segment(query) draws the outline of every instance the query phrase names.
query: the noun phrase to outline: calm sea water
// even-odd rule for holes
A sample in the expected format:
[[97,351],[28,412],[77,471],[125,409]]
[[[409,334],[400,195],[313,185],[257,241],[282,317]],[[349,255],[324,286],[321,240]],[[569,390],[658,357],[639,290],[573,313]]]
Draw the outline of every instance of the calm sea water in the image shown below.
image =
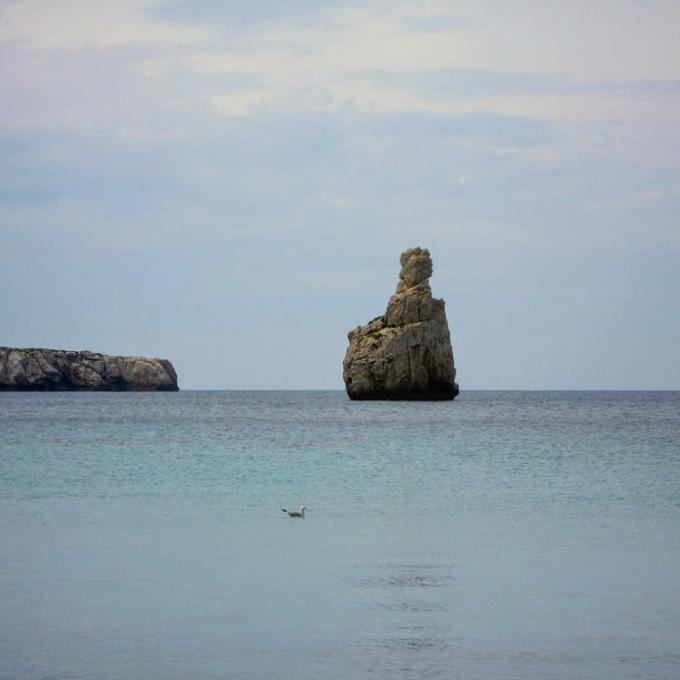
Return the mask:
[[[0,677],[9,680],[112,680],[423,679],[680,678],[680,393],[465,392],[453,403],[350,402],[342,392],[181,392],[177,394],[0,394]],[[279,508],[309,506],[305,520],[289,519]]]

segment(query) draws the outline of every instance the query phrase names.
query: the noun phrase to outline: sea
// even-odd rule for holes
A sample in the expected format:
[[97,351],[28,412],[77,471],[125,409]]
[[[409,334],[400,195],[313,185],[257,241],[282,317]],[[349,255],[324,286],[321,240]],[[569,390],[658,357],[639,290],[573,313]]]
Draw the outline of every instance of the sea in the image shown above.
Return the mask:
[[[609,679],[680,679],[680,392],[611,392],[463,391],[454,402],[352,402],[340,391],[184,391],[177,393],[0,393],[0,679],[5,680],[192,680]],[[291,518],[281,509],[307,508],[304,519]]]

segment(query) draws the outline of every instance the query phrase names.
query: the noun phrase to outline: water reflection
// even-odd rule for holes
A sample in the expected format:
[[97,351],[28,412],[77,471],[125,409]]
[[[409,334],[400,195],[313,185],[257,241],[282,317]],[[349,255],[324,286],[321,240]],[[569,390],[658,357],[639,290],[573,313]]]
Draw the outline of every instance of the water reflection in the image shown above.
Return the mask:
[[400,601],[396,602],[381,602],[375,603],[380,607],[390,611],[407,613],[428,612],[444,612],[448,610],[448,606],[445,602],[421,601]]
[[374,567],[375,573],[357,578],[356,584],[358,587],[371,588],[429,588],[444,587],[453,580],[449,568],[443,565],[431,564],[416,565],[412,564],[385,564]]
[[448,649],[451,645],[448,641],[443,638],[431,634],[421,636],[403,635],[399,636],[387,637],[372,641],[366,646],[373,647],[377,647],[385,649],[399,649],[411,651],[422,651],[443,650]]
[[451,658],[452,649],[459,648],[461,642],[452,635],[450,612],[455,581],[451,565],[431,562],[417,563],[382,563],[358,567],[356,571],[363,571],[354,580],[355,587],[362,590],[362,600],[372,613],[374,628],[362,645],[366,654],[381,666],[380,671],[393,677],[446,678],[447,659]]

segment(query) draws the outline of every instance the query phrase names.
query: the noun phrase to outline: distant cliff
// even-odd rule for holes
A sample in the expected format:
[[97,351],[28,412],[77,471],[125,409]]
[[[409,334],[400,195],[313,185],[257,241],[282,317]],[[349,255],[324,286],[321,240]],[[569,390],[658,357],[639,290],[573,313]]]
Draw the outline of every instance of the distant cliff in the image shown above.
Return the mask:
[[31,390],[52,391],[178,391],[177,375],[170,361],[162,359],[139,357],[113,356],[86,351],[70,351],[46,349],[21,349],[0,347],[0,391],[27,391]]
[[348,333],[349,344],[343,364],[343,376],[347,392],[351,399],[445,400],[454,398],[460,390],[455,380],[456,373],[444,301],[432,297],[429,281],[432,271],[432,261],[428,249],[412,248],[402,253],[400,260],[401,268],[400,277],[396,292],[390,299],[385,314]]

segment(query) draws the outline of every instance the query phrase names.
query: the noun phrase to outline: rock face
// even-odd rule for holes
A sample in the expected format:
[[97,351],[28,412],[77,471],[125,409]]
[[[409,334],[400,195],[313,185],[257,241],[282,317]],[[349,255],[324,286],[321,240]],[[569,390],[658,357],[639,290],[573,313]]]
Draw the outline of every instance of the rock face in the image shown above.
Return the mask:
[[352,399],[451,400],[459,393],[458,385],[454,382],[456,374],[444,300],[433,299],[429,283],[432,272],[432,262],[428,249],[412,248],[402,253],[400,279],[395,293],[390,299],[385,314],[348,333],[349,344],[343,364],[343,377],[348,395]]
[[0,391],[26,391],[30,390],[53,391],[72,391],[81,390],[104,391],[178,391],[177,376],[172,364],[168,360],[139,357],[112,356],[86,351],[69,351],[45,349],[17,349],[0,347]]

